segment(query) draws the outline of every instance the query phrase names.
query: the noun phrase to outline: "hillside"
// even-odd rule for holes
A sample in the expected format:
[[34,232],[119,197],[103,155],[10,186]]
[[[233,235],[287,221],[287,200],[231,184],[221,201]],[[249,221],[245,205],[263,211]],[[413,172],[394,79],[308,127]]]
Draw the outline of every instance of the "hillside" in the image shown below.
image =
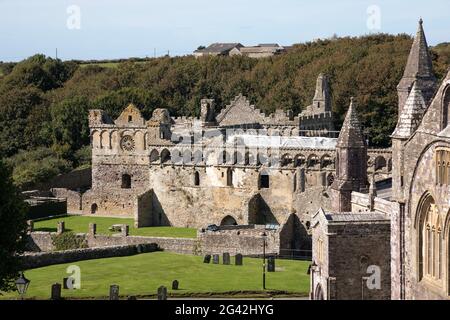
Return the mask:
[[[117,116],[126,104],[133,101],[141,110],[148,119],[155,108],[168,108],[172,115],[199,116],[200,99],[206,97],[215,99],[216,105],[223,107],[237,94],[242,93],[266,113],[271,113],[277,108],[291,109],[297,114],[312,101],[316,77],[321,71],[329,75],[337,128],[341,124],[351,96],[355,96],[371,145],[381,147],[389,146],[391,134],[396,123],[397,109],[396,85],[400,80],[412,41],[411,37],[404,35],[393,36],[380,34],[355,38],[340,38],[295,45],[289,53],[271,58],[256,60],[243,57],[211,57],[196,59],[192,56],[113,62],[82,64],[78,61],[63,62],[39,55],[34,56],[17,64],[0,64],[0,153],[15,168],[14,176],[18,184],[33,181],[42,181],[55,174],[89,163],[89,135],[87,121],[87,110],[91,108],[103,108],[113,117]],[[440,79],[450,64],[450,44],[439,45],[432,49],[435,71]]]

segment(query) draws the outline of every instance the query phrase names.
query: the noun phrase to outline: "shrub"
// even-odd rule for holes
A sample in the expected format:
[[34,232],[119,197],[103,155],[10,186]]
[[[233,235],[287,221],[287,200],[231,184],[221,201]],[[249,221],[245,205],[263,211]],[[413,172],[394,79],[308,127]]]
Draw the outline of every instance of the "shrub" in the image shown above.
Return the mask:
[[86,248],[88,247],[86,241],[87,240],[83,237],[77,236],[75,233],[71,232],[64,232],[61,234],[52,235],[52,243],[54,246],[56,251],[61,251],[66,250]]

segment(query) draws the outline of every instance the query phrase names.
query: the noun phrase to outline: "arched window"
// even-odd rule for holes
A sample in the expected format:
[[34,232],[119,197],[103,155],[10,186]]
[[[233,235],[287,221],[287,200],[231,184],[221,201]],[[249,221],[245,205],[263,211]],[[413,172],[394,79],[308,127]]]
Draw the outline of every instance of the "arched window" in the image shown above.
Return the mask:
[[122,182],[121,187],[124,189],[130,189],[131,187],[131,176],[128,174],[123,174],[122,177]]
[[158,160],[159,158],[159,154],[158,150],[154,149],[153,149],[150,154],[150,162],[154,162]]
[[91,206],[91,214],[95,214],[96,213],[98,209],[98,205],[95,203],[94,202]]
[[431,196],[424,201],[424,205],[422,206],[421,234],[421,255],[420,259],[421,265],[421,273],[424,278],[435,281],[441,280],[443,272],[442,268],[443,264],[442,262],[443,258],[443,236],[441,220],[438,209]]
[[200,176],[198,171],[195,171],[194,176],[194,184],[195,186],[199,186],[200,184]]
[[164,149],[161,153],[161,163],[165,163],[171,160],[171,155],[169,151],[170,150]]

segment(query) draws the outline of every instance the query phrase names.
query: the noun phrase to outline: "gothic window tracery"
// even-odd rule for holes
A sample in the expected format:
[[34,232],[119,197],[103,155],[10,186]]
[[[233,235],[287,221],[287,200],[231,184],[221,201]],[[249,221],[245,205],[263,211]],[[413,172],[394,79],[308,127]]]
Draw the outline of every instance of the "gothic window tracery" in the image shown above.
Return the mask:
[[441,219],[439,213],[438,207],[434,203],[434,201],[430,201],[429,205],[426,208],[425,217],[423,221],[422,228],[422,271],[424,278],[435,281],[442,280],[443,240],[443,236]]

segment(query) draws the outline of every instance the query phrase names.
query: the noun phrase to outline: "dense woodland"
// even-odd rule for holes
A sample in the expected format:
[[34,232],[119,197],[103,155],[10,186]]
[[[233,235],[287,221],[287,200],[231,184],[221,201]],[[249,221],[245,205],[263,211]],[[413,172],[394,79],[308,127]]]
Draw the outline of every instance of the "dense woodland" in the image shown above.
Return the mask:
[[[278,108],[291,109],[297,114],[311,102],[317,76],[321,71],[329,76],[332,93],[332,103],[338,129],[341,124],[351,96],[355,97],[372,147],[389,147],[391,134],[397,119],[397,98],[396,87],[401,77],[413,39],[407,35],[396,36],[380,34],[355,38],[336,38],[295,45],[291,51],[282,55],[259,60],[242,57],[209,57],[197,59],[191,56],[181,57],[168,57],[140,60],[133,59],[117,63],[82,64],[78,61],[62,61],[39,55],[33,56],[19,63],[0,63],[0,155],[13,169],[14,182],[20,187],[45,180],[59,173],[89,165],[90,157],[87,114],[89,108],[100,108],[105,110],[113,117],[117,117],[126,105],[132,102],[140,108],[145,117],[149,118],[155,108],[167,108],[172,115],[200,116],[200,99],[207,97],[215,99],[216,105],[222,108],[237,94],[242,93],[254,104],[268,114]],[[450,64],[450,44],[446,43],[432,48],[435,73],[441,80]]]

